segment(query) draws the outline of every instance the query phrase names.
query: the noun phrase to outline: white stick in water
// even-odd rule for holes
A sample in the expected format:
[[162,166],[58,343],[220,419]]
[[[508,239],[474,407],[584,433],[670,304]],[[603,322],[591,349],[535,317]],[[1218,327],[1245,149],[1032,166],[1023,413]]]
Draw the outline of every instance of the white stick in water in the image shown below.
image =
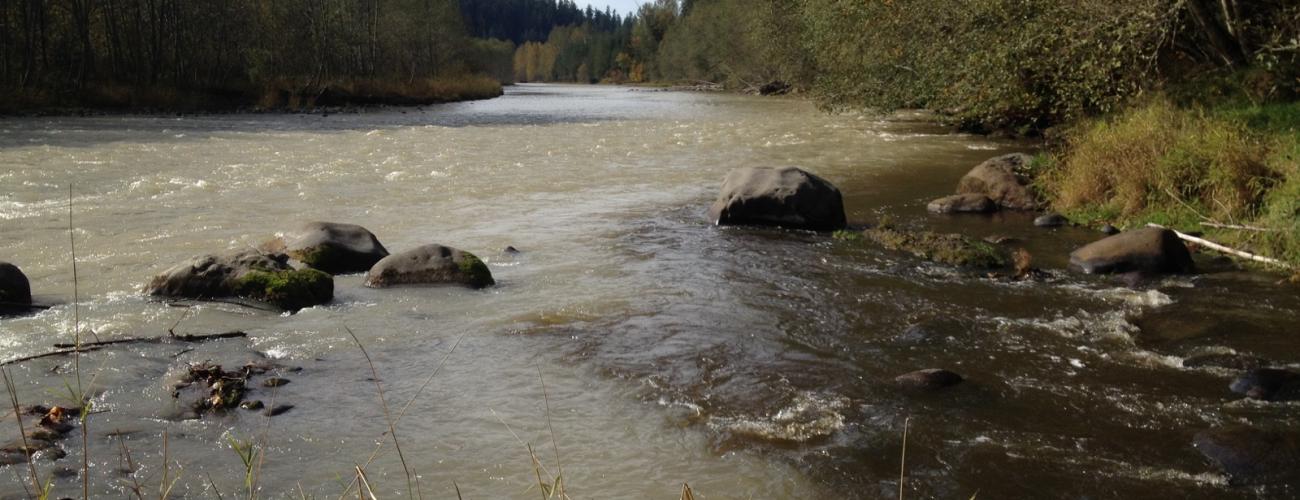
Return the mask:
[[[1180,239],[1198,244],[1207,248],[1246,259],[1263,263],[1277,266],[1288,269],[1292,269],[1291,265],[1279,260],[1240,250],[1233,249],[1229,247],[1201,238],[1196,237],[1180,232],[1176,230],[1172,230]],[[1149,222],[1146,226],[1163,229],[1169,229],[1164,226]]]

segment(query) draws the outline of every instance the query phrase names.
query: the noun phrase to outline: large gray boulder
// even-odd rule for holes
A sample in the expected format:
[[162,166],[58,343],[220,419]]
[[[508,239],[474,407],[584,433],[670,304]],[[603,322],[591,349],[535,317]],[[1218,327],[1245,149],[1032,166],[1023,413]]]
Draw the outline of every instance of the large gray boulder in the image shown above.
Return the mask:
[[0,314],[8,312],[26,310],[26,306],[31,305],[32,301],[29,281],[25,274],[16,266],[7,262],[0,261]]
[[943,197],[930,202],[926,207],[929,212],[940,214],[967,213],[989,213],[998,210],[998,205],[988,197],[982,194],[960,194]]
[[1089,273],[1105,274],[1137,272],[1144,273],[1188,273],[1194,271],[1194,265],[1190,254],[1186,247],[1174,232],[1167,229],[1157,228],[1144,228],[1113,235],[1080,248],[1070,254],[1070,265]]
[[725,178],[720,194],[710,209],[710,217],[718,225],[752,225],[823,231],[839,230],[846,226],[846,218],[840,191],[825,179],[795,167],[771,168],[748,167],[731,170]]
[[333,296],[333,278],[327,274],[313,269],[296,270],[287,265],[288,255],[245,250],[225,254],[200,256],[175,266],[154,277],[145,288],[147,295],[204,300],[231,297],[236,297],[266,302],[287,310],[295,310],[329,302]]
[[992,158],[978,165],[961,178],[957,187],[957,194],[973,194],[984,195],[1001,207],[1018,210],[1033,210],[1039,207],[1040,203],[1030,188],[1028,179],[1020,173],[1031,163],[1032,157],[1021,152]]
[[474,255],[457,249],[435,244],[430,244],[386,257],[378,262],[367,272],[365,286],[375,288],[384,288],[398,285],[421,284],[460,284],[476,288],[480,288],[496,284],[487,265]]
[[284,237],[281,241],[284,253],[310,267],[332,274],[360,273],[366,271],[389,253],[373,233],[360,225],[328,222],[309,222],[296,231]]

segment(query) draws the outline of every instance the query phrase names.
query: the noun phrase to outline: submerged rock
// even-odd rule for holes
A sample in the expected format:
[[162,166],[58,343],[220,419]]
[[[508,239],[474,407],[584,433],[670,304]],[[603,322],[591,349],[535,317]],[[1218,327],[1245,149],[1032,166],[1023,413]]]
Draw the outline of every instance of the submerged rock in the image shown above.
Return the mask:
[[948,196],[931,201],[927,206],[927,210],[932,213],[942,214],[965,213],[987,213],[996,211],[998,207],[994,201],[982,194],[960,194]]
[[358,273],[366,271],[389,253],[373,233],[360,225],[328,222],[310,222],[282,240],[283,251],[293,258],[312,268],[332,274]]
[[1293,432],[1262,430],[1244,427],[1202,431],[1194,437],[1193,444],[1198,451],[1231,477],[1233,484],[1259,484],[1293,482],[1300,478],[1300,436]]
[[30,283],[26,275],[16,266],[7,262],[0,261],[0,314],[22,311],[28,309],[24,307],[32,303]]
[[906,252],[918,257],[940,263],[957,266],[985,269],[994,269],[1006,267],[1009,261],[1004,250],[995,245],[956,234],[944,234],[925,231],[903,231],[891,228],[882,227],[867,230],[862,233],[865,237],[890,250]]
[[1258,368],[1250,371],[1234,380],[1230,385],[1230,390],[1235,393],[1242,394],[1252,399],[1272,401],[1286,401],[1300,399],[1300,374],[1286,370],[1271,368]]
[[1065,217],[1058,213],[1048,213],[1034,219],[1033,223],[1036,227],[1049,228],[1054,228],[1067,225],[1071,222]]
[[1032,210],[1038,208],[1040,204],[1030,188],[1028,179],[1020,174],[1032,161],[1032,157],[1021,152],[992,158],[980,164],[967,173],[958,183],[957,194],[977,194],[986,196],[999,206],[1017,210]]
[[171,268],[152,279],[146,287],[146,293],[155,296],[197,299],[213,299],[227,297],[239,297],[266,302],[288,310],[294,310],[329,302],[333,296],[333,279],[327,274],[313,269],[295,270],[287,265],[287,254],[266,254],[249,250],[219,255],[201,256]]
[[408,284],[461,284],[476,288],[480,288],[496,284],[487,265],[474,255],[457,249],[435,244],[431,244],[386,257],[375,264],[366,274],[365,287],[380,288]]
[[726,176],[719,195],[710,209],[710,218],[718,225],[753,225],[824,231],[833,231],[846,227],[846,218],[840,191],[825,179],[795,167],[771,168],[751,168],[735,168]]
[[898,376],[893,379],[896,384],[907,389],[922,390],[937,390],[957,385],[965,380],[962,376],[954,372],[944,369],[923,369]]
[[1158,228],[1143,228],[1118,234],[1092,243],[1076,250],[1070,254],[1070,265],[1088,273],[1097,273],[1101,274],[1137,272],[1154,273],[1191,273],[1195,268],[1190,254],[1183,242],[1170,230]]

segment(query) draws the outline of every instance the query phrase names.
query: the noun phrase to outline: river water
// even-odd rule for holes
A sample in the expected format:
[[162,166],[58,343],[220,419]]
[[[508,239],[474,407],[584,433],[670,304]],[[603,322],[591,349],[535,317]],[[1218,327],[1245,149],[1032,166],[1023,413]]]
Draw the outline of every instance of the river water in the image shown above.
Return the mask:
[[[24,269],[45,312],[0,320],[0,353],[7,359],[42,353],[73,339],[74,312],[88,340],[243,330],[251,336],[204,343],[124,344],[82,355],[79,380],[93,402],[88,428],[91,494],[128,497],[137,483],[151,497],[166,483],[177,497],[235,496],[245,489],[245,467],[231,442],[253,442],[266,450],[253,469],[263,497],[355,495],[356,469],[384,442],[365,474],[377,496],[450,497],[458,487],[466,498],[536,498],[538,478],[527,444],[552,476],[562,468],[572,498],[677,498],[686,482],[700,498],[896,498],[905,421],[908,498],[1094,498],[1275,496],[1293,489],[1233,486],[1190,446],[1195,432],[1224,425],[1295,426],[1295,405],[1243,402],[1227,390],[1232,371],[1181,368],[1183,357],[1208,352],[1254,354],[1284,365],[1300,360],[1300,345],[1288,336],[1300,318],[1300,299],[1273,276],[1225,271],[1168,279],[1138,290],[1064,271],[1067,251],[1098,236],[1087,229],[1036,230],[1026,216],[942,217],[925,214],[925,201],[950,192],[963,171],[993,155],[1026,149],[1028,145],[952,133],[919,117],[821,113],[804,100],[582,86],[522,85],[491,101],[339,114],[25,118],[0,120],[0,256]],[[457,288],[366,289],[359,275],[337,277],[334,303],[288,316],[224,303],[178,308],[140,295],[152,274],[194,255],[250,247],[311,219],[356,223],[373,230],[391,251],[435,242],[474,252],[488,263],[499,285],[479,291]],[[843,190],[850,220],[1018,239],[1050,275],[1038,283],[1007,283],[815,233],[712,227],[705,212],[729,168],[796,164],[828,178]],[[181,419],[167,384],[189,363],[210,360],[232,366],[259,359],[272,361],[292,383],[253,394],[269,403],[295,405],[280,417],[242,410],[195,420]],[[19,402],[66,405],[78,378],[73,359],[64,355],[10,365]],[[37,460],[38,475],[60,496],[80,495],[81,438],[76,430],[61,445],[68,457]],[[932,394],[901,393],[889,383],[894,375],[929,367],[947,367],[968,377],[959,387]],[[395,453],[370,366],[344,327],[354,331],[372,360],[393,418],[412,401],[395,428],[402,454]],[[0,490],[13,497],[32,487],[26,466],[4,466]],[[76,309],[68,230],[69,182],[77,253]],[[0,423],[7,439],[18,436],[12,416]]]

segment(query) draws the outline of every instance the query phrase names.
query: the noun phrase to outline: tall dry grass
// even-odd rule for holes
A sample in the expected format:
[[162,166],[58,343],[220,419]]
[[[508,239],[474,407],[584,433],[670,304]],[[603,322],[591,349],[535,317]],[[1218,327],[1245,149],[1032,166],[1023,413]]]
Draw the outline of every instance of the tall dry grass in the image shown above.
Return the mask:
[[[1164,96],[1155,96],[1117,115],[1082,122],[1067,132],[1064,148],[1039,158],[1037,186],[1057,209],[1079,220],[1132,226],[1153,222],[1192,232],[1203,232],[1217,240],[1300,265],[1300,102],[1261,104],[1236,102],[1181,105]],[[1226,228],[1214,226],[1248,226],[1254,229]]]

